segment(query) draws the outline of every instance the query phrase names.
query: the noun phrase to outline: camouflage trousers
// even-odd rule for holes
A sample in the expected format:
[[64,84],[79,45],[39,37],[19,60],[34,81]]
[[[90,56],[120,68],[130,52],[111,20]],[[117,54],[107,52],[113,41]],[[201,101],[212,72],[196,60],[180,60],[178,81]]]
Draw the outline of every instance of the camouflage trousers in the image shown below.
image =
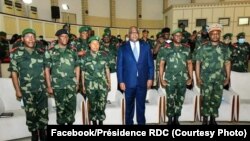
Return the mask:
[[89,111],[89,119],[93,121],[100,120],[98,121],[102,121],[106,119],[105,108],[106,108],[107,98],[107,89],[90,89],[87,85],[86,90],[86,92],[89,103],[90,108]]
[[30,132],[38,130],[47,129],[48,119],[48,98],[45,92],[44,91],[32,92],[22,91],[24,106],[25,111],[26,115],[26,123]]
[[55,89],[54,92],[55,101],[56,105],[57,119],[57,124],[61,125],[68,124],[73,124],[75,120],[76,106],[76,90],[66,89]]
[[218,110],[220,106],[222,98],[223,88],[223,83],[219,82],[203,82],[202,86],[201,87],[201,115],[204,116],[209,116],[218,117]]
[[180,116],[181,114],[182,106],[184,101],[186,89],[186,81],[182,82],[168,82],[168,86],[167,84],[165,91],[166,89],[166,94],[167,100],[166,102],[167,106],[166,110],[167,116],[171,117],[176,116]]

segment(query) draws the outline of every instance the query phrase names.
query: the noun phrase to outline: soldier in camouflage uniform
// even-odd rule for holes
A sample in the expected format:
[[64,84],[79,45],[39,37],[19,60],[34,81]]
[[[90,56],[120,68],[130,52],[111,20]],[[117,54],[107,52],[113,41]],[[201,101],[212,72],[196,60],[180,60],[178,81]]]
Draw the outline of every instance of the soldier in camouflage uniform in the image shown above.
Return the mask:
[[185,29],[186,25],[184,23],[180,23],[178,26],[178,28],[182,29],[182,35],[183,37],[181,43],[189,44],[188,43],[191,36],[191,34],[187,31]]
[[[161,57],[160,66],[160,77],[161,85],[166,88],[167,103],[167,107],[168,125],[179,125],[179,123],[178,119],[181,114],[182,106],[184,101],[186,89],[186,84],[189,85],[192,83],[193,75],[192,76],[193,70],[191,55],[189,46],[186,45],[181,43],[182,35],[182,30],[180,29],[176,29],[173,33],[173,41],[174,42],[165,44],[164,48],[163,48]],[[164,70],[165,67],[165,78],[163,78]]]
[[111,73],[116,72],[116,64],[117,50],[116,46],[113,44],[111,44],[110,38],[111,38],[109,33],[104,33],[103,36],[103,41],[101,46],[100,47],[100,51],[103,51],[107,53],[108,54],[107,58],[108,56],[108,60],[110,71]]
[[[85,55],[87,51],[89,51],[88,41],[89,35],[89,30],[90,30],[89,26],[82,26],[79,30],[80,37],[76,40],[72,42],[71,43],[71,44],[76,46],[77,52],[79,59],[79,60],[83,59],[83,58]],[[82,87],[79,87],[79,91],[82,95],[83,94],[82,89]],[[82,86],[81,81],[80,81],[79,86]],[[81,74],[80,76],[80,80],[81,80]]]
[[35,43],[36,33],[33,29],[27,29],[23,30],[22,34],[23,46],[17,47],[12,49],[10,66],[8,70],[11,72],[12,78],[13,83],[16,91],[16,95],[17,99],[23,99],[25,112],[26,112],[26,123],[30,132],[32,133],[32,141],[38,141],[38,130],[39,132],[40,140],[45,141],[46,139],[45,131],[47,127],[48,121],[48,101],[46,93],[45,81],[44,76],[44,50],[40,50],[37,48]]
[[[231,52],[233,48],[232,43],[231,44],[233,34],[231,33],[227,33],[223,35],[223,42],[230,50]],[[228,84],[224,86],[224,89],[229,90],[229,85],[231,84]]]
[[210,41],[202,44],[198,49],[195,59],[196,59],[196,70],[197,86],[201,88],[201,115],[203,116],[203,120],[202,125],[208,125],[208,116],[210,116],[210,120],[209,125],[217,125],[215,118],[218,117],[218,110],[220,106],[222,98],[223,89],[223,85],[229,84],[230,76],[231,65],[230,58],[230,49],[221,42],[220,41],[220,35],[222,28],[222,26],[218,24],[214,24],[209,27],[208,32],[210,37]]
[[237,42],[233,44],[231,51],[232,51],[232,71],[241,72],[247,72],[248,70],[248,62],[250,51],[250,46],[248,42],[245,42],[245,34],[246,33],[242,32],[237,35]]
[[153,53],[155,57],[156,55],[155,71],[157,72],[155,72],[156,74],[155,81],[156,85],[155,83],[154,85],[157,90],[159,87],[159,66],[161,58],[163,47],[164,49],[165,44],[168,44],[172,42],[170,39],[170,28],[166,27],[167,28],[163,28],[162,31],[157,34],[157,38],[155,48],[154,46],[154,50]]
[[99,125],[102,125],[106,117],[105,113],[105,109],[107,100],[108,89],[109,90],[111,86],[110,77],[110,73],[109,69],[107,53],[99,50],[100,45],[99,41],[99,37],[95,36],[92,36],[89,40],[90,52],[87,52],[86,56],[85,57],[82,61],[81,67],[82,75],[83,90],[86,91],[87,99],[88,97],[90,108],[89,115],[91,122],[92,120],[93,125],[97,125],[97,120],[99,121]]
[[79,30],[80,35],[80,39],[79,37],[75,42],[79,59],[81,59],[83,56],[84,58],[84,56],[89,49],[88,42],[89,35],[88,32],[89,29],[88,26],[82,26]]
[[58,37],[58,42],[55,46],[51,46],[47,52],[46,50],[45,57],[45,71],[47,86],[47,90],[49,94],[54,95],[56,104],[57,120],[58,125],[66,125],[64,124],[72,125],[75,120],[76,106],[76,95],[79,85],[79,79],[80,73],[79,60],[77,55],[76,48],[67,44],[69,39],[67,31],[63,29],[61,29],[56,32],[56,36]]

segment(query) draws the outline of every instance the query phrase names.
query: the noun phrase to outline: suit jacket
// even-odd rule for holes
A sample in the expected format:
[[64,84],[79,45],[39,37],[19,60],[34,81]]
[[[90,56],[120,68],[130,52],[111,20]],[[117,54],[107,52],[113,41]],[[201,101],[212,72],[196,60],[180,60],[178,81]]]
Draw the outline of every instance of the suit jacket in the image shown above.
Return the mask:
[[[150,47],[147,43],[143,42],[139,42],[140,46],[140,50],[138,62],[137,63],[130,45],[130,42],[128,41],[120,47],[118,51],[117,62],[117,73],[118,83],[125,83],[126,87],[130,88],[134,88],[137,86],[143,87],[147,87],[147,80],[153,80],[154,74],[154,67],[152,53]],[[137,73],[138,71],[138,75],[137,77]]]

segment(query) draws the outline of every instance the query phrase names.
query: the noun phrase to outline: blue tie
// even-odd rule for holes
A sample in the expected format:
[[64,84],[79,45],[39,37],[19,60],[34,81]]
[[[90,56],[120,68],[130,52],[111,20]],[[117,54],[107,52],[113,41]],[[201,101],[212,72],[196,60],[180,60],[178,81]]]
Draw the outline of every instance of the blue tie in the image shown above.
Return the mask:
[[137,63],[138,61],[139,56],[138,52],[135,41],[134,44],[133,53],[136,60]]

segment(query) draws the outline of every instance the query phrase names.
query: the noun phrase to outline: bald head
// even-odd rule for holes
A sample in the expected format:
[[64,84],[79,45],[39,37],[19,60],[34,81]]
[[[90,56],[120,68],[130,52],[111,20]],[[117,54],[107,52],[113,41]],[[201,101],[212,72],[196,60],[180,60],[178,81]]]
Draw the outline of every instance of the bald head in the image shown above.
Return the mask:
[[129,37],[130,41],[134,42],[138,41],[139,37],[139,31],[137,27],[135,26],[131,26],[129,29]]

